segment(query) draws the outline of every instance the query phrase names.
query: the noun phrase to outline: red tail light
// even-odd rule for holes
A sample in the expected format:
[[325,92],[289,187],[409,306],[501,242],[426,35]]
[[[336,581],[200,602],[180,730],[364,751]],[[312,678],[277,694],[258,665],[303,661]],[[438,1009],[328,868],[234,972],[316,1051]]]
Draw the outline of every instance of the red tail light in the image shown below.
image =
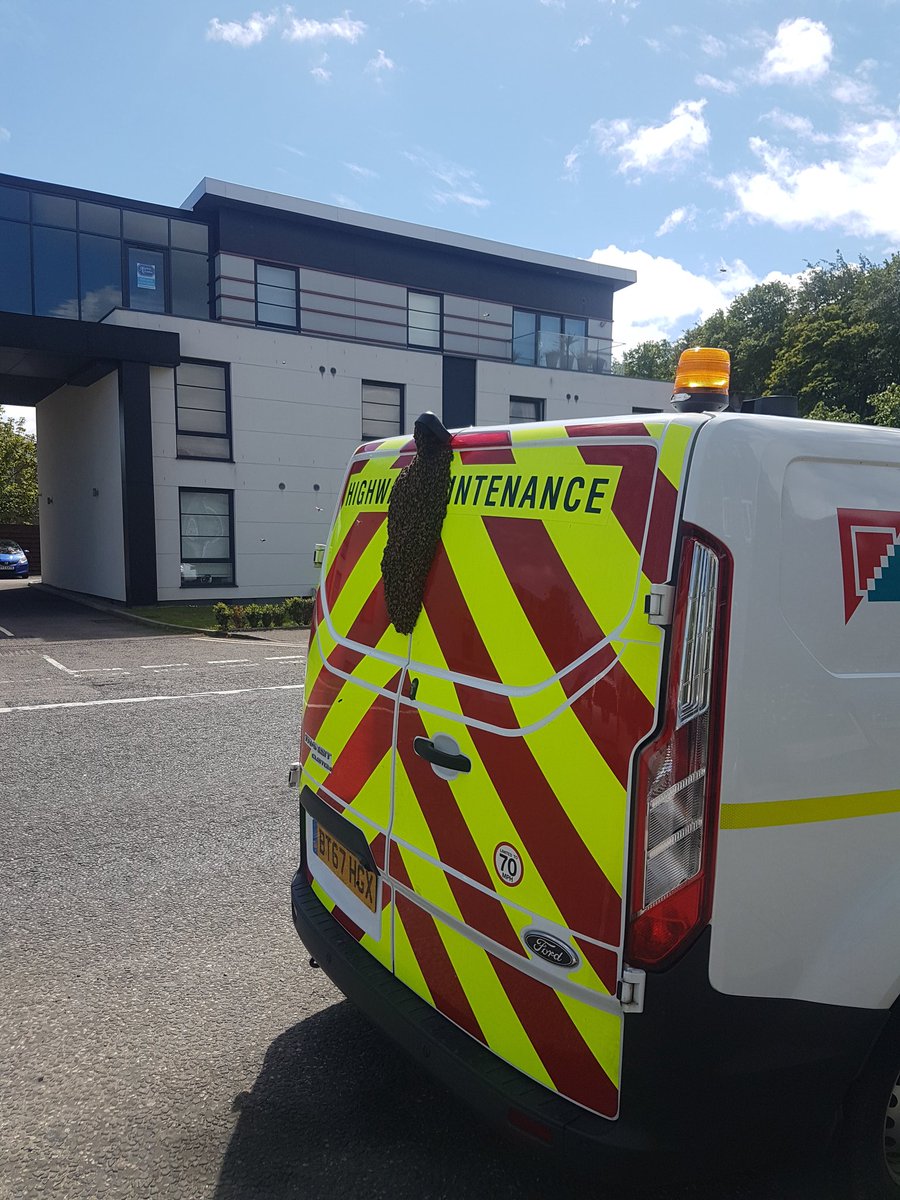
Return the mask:
[[637,766],[629,926],[625,954],[630,965],[657,969],[687,947],[708,922],[711,908],[719,789],[722,707],[724,696],[731,572],[729,552],[705,534],[690,529],[684,539],[676,595],[664,729],[641,753]]

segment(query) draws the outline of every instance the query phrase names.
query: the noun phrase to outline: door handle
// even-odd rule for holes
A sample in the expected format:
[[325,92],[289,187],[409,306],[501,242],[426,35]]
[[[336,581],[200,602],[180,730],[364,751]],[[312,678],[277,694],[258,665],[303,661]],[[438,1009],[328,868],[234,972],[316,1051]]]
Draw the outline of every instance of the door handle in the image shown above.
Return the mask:
[[467,773],[471,771],[471,762],[469,758],[459,753],[450,753],[439,748],[431,740],[421,737],[415,737],[413,744],[414,752],[420,757],[437,767],[450,771],[462,773]]

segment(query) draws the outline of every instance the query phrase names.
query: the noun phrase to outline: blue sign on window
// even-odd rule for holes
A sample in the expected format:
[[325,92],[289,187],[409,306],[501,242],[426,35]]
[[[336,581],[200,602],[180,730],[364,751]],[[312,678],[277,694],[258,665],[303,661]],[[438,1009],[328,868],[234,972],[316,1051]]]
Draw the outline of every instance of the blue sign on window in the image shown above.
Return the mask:
[[140,289],[156,290],[157,285],[156,274],[156,264],[136,263],[136,277],[137,287]]

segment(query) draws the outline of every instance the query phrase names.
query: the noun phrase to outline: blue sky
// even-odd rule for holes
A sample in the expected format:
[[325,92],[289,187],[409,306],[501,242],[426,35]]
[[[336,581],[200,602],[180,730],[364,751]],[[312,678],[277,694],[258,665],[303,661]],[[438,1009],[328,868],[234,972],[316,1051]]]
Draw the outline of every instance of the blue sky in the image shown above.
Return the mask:
[[638,284],[617,296],[615,337],[624,347],[647,337],[674,336],[759,279],[796,276],[811,261],[863,254],[878,260],[900,245],[900,4],[895,0],[823,0],[790,6],[757,0],[451,0],[364,0],[347,9],[319,1],[256,7],[241,0],[0,0],[0,171],[174,205],[180,204],[204,175],[540,249],[637,268]]

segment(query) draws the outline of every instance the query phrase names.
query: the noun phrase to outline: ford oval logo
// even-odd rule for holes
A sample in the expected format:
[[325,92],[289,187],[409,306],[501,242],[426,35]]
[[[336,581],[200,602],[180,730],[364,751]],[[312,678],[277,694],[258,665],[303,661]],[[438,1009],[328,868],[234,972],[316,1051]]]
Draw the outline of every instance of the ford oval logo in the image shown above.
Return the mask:
[[570,946],[556,937],[538,930],[529,930],[523,936],[523,940],[528,949],[536,956],[554,966],[567,970],[571,970],[579,965],[579,957]]

